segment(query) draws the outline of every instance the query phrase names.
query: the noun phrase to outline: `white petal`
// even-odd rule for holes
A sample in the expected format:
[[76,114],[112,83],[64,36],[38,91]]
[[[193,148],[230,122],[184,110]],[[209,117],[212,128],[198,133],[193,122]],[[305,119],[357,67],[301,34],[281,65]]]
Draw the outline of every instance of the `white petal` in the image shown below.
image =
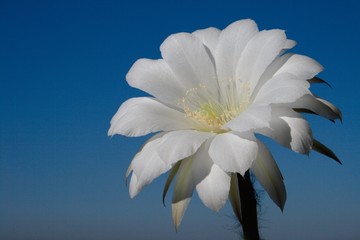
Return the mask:
[[253,162],[251,169],[256,177],[257,179],[267,192],[272,200],[283,210],[284,205],[286,200],[286,191],[282,176],[280,171],[278,167],[271,154],[264,144],[259,141],[257,141],[259,149],[257,158]]
[[203,142],[213,135],[210,133],[200,132],[189,130],[178,130],[180,131],[175,131],[164,134],[160,137],[146,143],[142,150],[136,155],[131,164],[133,173],[137,178],[137,191],[132,191],[135,195],[145,186],[150,183],[156,178],[167,171],[178,161],[187,157],[188,157],[196,152]]
[[193,130],[178,130],[180,131],[175,131],[168,133],[163,136],[159,145],[156,150],[158,153],[160,158],[172,164],[179,160],[189,156],[195,153],[198,149],[206,140],[214,135],[213,133],[205,132],[201,132]]
[[214,162],[216,164],[223,170],[226,172],[237,172],[243,175],[250,167],[257,154],[257,143],[254,141],[239,135],[235,135],[235,133],[223,133],[225,134],[220,134],[215,137],[212,142],[209,149],[209,154]]
[[254,90],[253,91],[251,100],[253,100],[256,96],[259,90],[265,83],[266,82],[271,79],[274,75],[287,61],[293,54],[289,53],[287,54],[285,54],[277,58],[269,65],[261,76]]
[[178,229],[191,198],[193,193],[193,191],[197,184],[210,172],[203,168],[201,169],[195,169],[193,166],[194,160],[194,156],[190,157],[182,161],[177,174],[176,179],[173,190],[172,209],[173,220],[175,225],[176,229]]
[[201,40],[204,45],[209,49],[213,56],[215,52],[215,51],[218,41],[221,32],[219,29],[212,27],[208,28],[195,31],[192,34],[194,35]]
[[308,154],[312,147],[312,136],[310,128],[306,120],[302,118],[282,117],[280,118],[285,121],[288,125],[290,128],[291,141],[290,144],[292,150],[296,152],[304,154]]
[[238,116],[226,124],[225,127],[226,127],[238,132],[244,132],[255,129],[260,128],[267,127],[269,126],[269,122],[271,119],[271,107],[268,105],[261,105],[253,104]]
[[178,79],[182,82],[187,89],[198,88],[201,86],[205,86],[210,93],[217,96],[218,89],[215,70],[212,60],[203,43],[194,35],[187,33],[177,33],[169,36],[162,44],[160,48],[162,56],[173,71]]
[[285,73],[277,75],[268,81],[262,86],[254,100],[255,103],[262,103],[266,104],[275,103],[290,103],[294,102],[298,99],[306,94],[310,94],[309,88],[310,84],[306,81],[301,81],[291,74]]
[[213,164],[210,172],[208,176],[201,182],[197,185],[196,189],[200,198],[205,205],[214,211],[218,212],[225,204],[228,198],[230,186],[230,176],[215,164]]
[[215,58],[218,77],[220,81],[227,81],[235,78],[235,72],[237,64],[242,53],[248,41],[259,31],[256,24],[253,20],[247,19],[235,22],[231,24],[222,31],[219,40],[218,45],[216,49]]
[[287,50],[291,49],[296,46],[297,42],[293,40],[287,39],[283,48],[280,52],[279,55],[280,55],[284,54]]
[[242,222],[241,205],[240,195],[239,190],[238,180],[238,176],[236,173],[232,173],[231,175],[231,179],[229,195],[229,199],[232,206],[234,212],[240,223]]
[[332,110],[338,117],[338,119],[339,117],[341,121],[342,119],[342,114],[339,108],[338,108],[330,102],[326,100],[320,98],[316,98],[316,99],[324,104]]
[[323,67],[319,63],[312,59],[305,56],[289,53],[281,56],[275,59],[268,67],[262,75],[253,93],[252,100],[255,97],[261,87],[270,79],[276,76],[276,75],[287,74],[293,75],[295,79],[302,80],[306,80],[311,78],[315,76],[315,75],[323,70]]
[[206,169],[210,172],[208,174],[196,187],[197,192],[204,205],[217,212],[224,206],[228,198],[230,186],[230,174],[226,173],[214,163],[209,155],[208,150],[209,144],[205,144],[204,146],[199,149],[195,156],[193,167],[195,169]]
[[126,76],[126,79],[130,86],[134,87],[147,92],[161,101],[168,103],[176,107],[180,97],[184,94],[185,90],[183,86],[179,82],[170,68],[165,61],[161,59],[157,60],[145,59],[138,59],[133,65]]
[[292,108],[297,109],[306,109],[311,111],[316,114],[324,117],[331,120],[340,119],[341,119],[341,113],[339,109],[335,107],[335,109],[331,108],[328,104],[325,104],[323,99],[317,98],[312,95],[308,94],[302,97],[292,104],[291,105]]
[[191,124],[184,114],[161,103],[154,99],[145,97],[141,97],[139,98],[132,98],[123,103],[111,121],[111,126],[107,134],[113,136],[111,135],[119,134],[129,136],[142,136],[152,132],[163,131],[168,131],[180,129],[192,129]]
[[289,39],[287,39],[285,44],[284,49],[286,49],[287,50],[292,48],[296,46],[297,42],[293,40]]
[[297,77],[298,79],[303,80],[311,79],[312,78],[317,74],[323,70],[323,66],[313,59],[303,55],[296,54],[292,54],[291,56],[283,65],[273,76],[284,73],[289,73]]
[[282,145],[291,149],[296,152],[306,154],[310,151],[312,144],[312,135],[311,130],[306,120],[301,117],[301,115],[295,112],[291,109],[279,108],[272,108],[272,119],[270,122],[270,127],[268,128],[259,129],[258,132],[273,139]]
[[251,38],[240,57],[236,70],[236,80],[243,82],[249,82],[251,90],[255,87],[261,76],[265,70],[280,52],[283,48],[286,42],[286,36],[283,30],[274,29],[274,30],[265,31],[265,30],[258,33],[252,38]]
[[177,231],[179,227],[184,216],[186,210],[190,202],[191,198],[192,197],[189,197],[172,203],[172,218],[176,229]]

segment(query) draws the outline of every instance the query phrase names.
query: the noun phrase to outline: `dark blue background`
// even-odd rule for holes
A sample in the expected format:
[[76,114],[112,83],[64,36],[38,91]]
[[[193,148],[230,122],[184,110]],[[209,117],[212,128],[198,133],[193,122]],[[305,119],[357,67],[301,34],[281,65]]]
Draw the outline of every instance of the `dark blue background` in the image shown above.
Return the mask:
[[252,18],[258,23],[260,29],[285,28],[288,37],[297,41],[299,45],[292,51],[310,56],[324,65],[325,71],[319,75],[334,87],[314,86],[313,92],[333,102],[342,109],[344,117],[343,125],[315,117],[309,117],[315,136],[335,151],[343,161],[343,167],[314,152],[309,157],[295,154],[270,142],[270,146],[283,173],[288,192],[288,199],[283,214],[264,193],[262,200],[261,223],[263,237],[269,239],[360,239],[358,223],[360,195],[360,166],[359,101],[360,1],[204,1],[189,0],[158,1],[1,1],[0,6],[0,239],[89,239],[236,239],[237,231],[229,204],[217,214],[207,209],[195,195],[183,221],[180,231],[176,234],[171,221],[170,197],[166,208],[162,207],[161,196],[165,175],[155,181],[133,200],[129,198],[124,175],[130,161],[146,138],[106,137],[109,121],[121,103],[131,97],[143,95],[140,91],[130,88],[125,81],[125,75],[135,60],[142,57],[160,58],[159,45],[169,34],[184,31],[188,32],[212,26],[222,28],[239,19]]

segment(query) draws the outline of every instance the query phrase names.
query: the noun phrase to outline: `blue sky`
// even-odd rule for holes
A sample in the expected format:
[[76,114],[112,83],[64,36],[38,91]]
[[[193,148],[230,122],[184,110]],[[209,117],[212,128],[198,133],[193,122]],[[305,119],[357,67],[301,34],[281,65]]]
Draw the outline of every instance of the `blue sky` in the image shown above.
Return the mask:
[[360,181],[360,134],[359,81],[360,3],[356,1],[205,1],[155,1],[0,1],[0,8],[0,239],[130,239],[237,239],[231,209],[228,204],[217,214],[203,206],[195,194],[178,233],[176,233],[171,221],[170,197],[165,208],[161,200],[162,189],[166,176],[161,177],[147,187],[132,201],[128,195],[124,174],[132,158],[146,138],[107,137],[109,121],[121,103],[131,97],[144,95],[139,91],[131,88],[126,84],[125,75],[135,60],[143,57],[156,59],[160,57],[159,46],[169,34],[183,31],[188,32],[212,26],[222,28],[239,19],[252,18],[257,22],[260,29],[285,28],[288,37],[299,42],[293,52],[307,55],[319,61],[326,69],[319,75],[333,86],[315,86],[312,91],[341,107],[344,117],[343,125],[312,116],[308,118],[316,137],[336,152],[343,162],[342,166],[316,153],[311,153],[309,157],[295,154],[271,142],[269,144],[284,176],[288,197],[283,214],[264,193],[260,218],[262,236],[267,239],[360,239],[360,230],[358,224],[360,193],[359,187]]

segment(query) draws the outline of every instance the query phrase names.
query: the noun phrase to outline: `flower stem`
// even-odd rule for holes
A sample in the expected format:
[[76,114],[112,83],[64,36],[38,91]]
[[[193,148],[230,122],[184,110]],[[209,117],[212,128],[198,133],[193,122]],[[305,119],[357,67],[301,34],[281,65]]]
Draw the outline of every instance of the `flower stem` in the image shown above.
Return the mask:
[[238,184],[240,197],[241,209],[241,220],[242,218],[241,224],[243,229],[244,239],[247,240],[258,240],[260,239],[258,227],[257,214],[257,202],[253,185],[250,179],[250,174],[248,170],[243,177],[239,174],[237,174]]

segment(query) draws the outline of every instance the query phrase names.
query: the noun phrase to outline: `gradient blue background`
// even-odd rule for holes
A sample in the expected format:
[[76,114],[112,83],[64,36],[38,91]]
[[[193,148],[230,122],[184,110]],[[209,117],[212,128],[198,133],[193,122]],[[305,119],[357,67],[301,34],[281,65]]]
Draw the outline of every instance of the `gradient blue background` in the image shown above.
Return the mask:
[[229,203],[217,214],[206,208],[195,195],[179,230],[176,234],[171,220],[170,196],[167,200],[167,207],[163,207],[161,200],[162,188],[167,176],[162,176],[147,187],[133,201],[129,198],[124,175],[130,161],[146,138],[107,137],[110,119],[122,102],[131,97],[144,95],[139,91],[131,88],[126,84],[125,75],[135,60],[142,57],[160,58],[159,46],[169,34],[184,31],[188,32],[211,26],[222,28],[239,19],[253,18],[261,29],[281,28],[286,30],[288,37],[297,41],[299,45],[292,51],[313,57],[325,66],[325,70],[319,76],[331,83],[332,88],[323,85],[312,88],[315,93],[333,102],[342,109],[344,117],[343,125],[312,116],[308,117],[316,137],[334,150],[343,162],[342,166],[316,153],[311,153],[309,157],[293,153],[271,142],[269,144],[283,173],[288,193],[288,199],[283,213],[263,194],[260,220],[262,236],[267,239],[360,239],[359,217],[360,213],[360,133],[359,83],[360,79],[360,28],[359,1],[207,1],[35,1],[2,1],[0,6],[0,239],[32,239],[36,240],[55,239],[130,239],[237,239],[237,231]]

